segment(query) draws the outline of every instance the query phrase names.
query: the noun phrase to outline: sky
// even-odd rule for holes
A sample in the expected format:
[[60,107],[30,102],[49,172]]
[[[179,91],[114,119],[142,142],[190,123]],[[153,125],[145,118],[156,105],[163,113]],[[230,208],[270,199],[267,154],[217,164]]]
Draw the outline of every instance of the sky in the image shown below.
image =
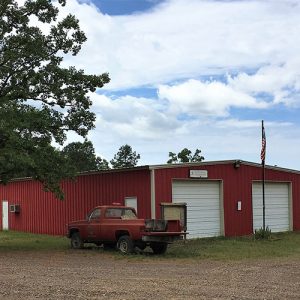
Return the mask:
[[[88,38],[79,55],[65,57],[64,66],[71,65],[93,74],[110,73],[111,82],[90,96],[93,102],[92,110],[97,114],[96,128],[88,134],[93,143],[97,154],[109,161],[122,145],[129,144],[141,157],[138,165],[166,164],[169,152],[178,152],[185,147],[193,151],[200,149],[206,161],[213,161],[237,159],[260,163],[261,137],[261,121],[264,120],[267,141],[266,164],[300,170],[299,150],[300,146],[300,1],[296,0],[223,0],[74,0],[68,0],[66,5],[61,11],[61,18],[69,13],[75,14]],[[69,142],[81,139],[70,133]]]

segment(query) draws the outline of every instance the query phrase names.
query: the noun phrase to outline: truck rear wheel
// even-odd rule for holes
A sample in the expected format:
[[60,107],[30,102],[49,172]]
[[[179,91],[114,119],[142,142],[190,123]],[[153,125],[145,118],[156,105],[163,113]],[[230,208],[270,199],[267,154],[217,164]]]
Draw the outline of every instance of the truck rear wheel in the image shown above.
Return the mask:
[[166,252],[168,245],[167,243],[162,243],[156,242],[158,243],[152,243],[150,246],[154,254],[164,254]]
[[79,233],[80,232],[74,232],[71,237],[71,247],[74,249],[82,249],[84,245]]
[[132,253],[134,249],[134,245],[132,240],[131,239],[128,235],[124,235],[120,237],[117,244],[117,247],[121,253],[125,254]]

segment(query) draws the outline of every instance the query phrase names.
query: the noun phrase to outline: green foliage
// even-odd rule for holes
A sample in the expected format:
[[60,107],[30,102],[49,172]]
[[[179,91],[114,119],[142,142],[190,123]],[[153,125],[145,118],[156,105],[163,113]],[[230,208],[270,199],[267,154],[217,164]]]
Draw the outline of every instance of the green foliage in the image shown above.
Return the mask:
[[[61,145],[66,141],[66,132],[73,131],[79,135],[85,137],[90,129],[94,127],[95,115],[90,111],[91,101],[88,96],[88,92],[92,92],[110,81],[108,74],[94,75],[85,74],[83,70],[78,70],[73,67],[65,68],[61,66],[64,54],[77,55],[86,39],[85,35],[80,29],[77,19],[71,15],[66,16],[63,20],[57,22],[58,9],[48,0],[28,0],[21,6],[14,0],[0,0],[0,182],[5,183],[17,176],[23,175],[30,176],[44,183],[47,189],[56,192],[57,196],[61,197],[59,183],[61,179],[71,176],[72,171],[66,164],[61,154],[52,146],[54,141]],[[48,27],[48,34],[42,32],[41,27]],[[66,1],[59,0],[62,6]],[[29,21],[34,17],[34,23]]]
[[109,169],[109,165],[108,161],[100,157],[96,156],[95,151],[93,145],[90,141],[85,140],[83,143],[78,142],[74,142],[67,145],[62,151],[63,155],[69,160],[69,165],[74,167],[76,170],[76,172],[82,172],[87,171],[98,170]]
[[96,170],[105,170],[110,169],[110,167],[109,162],[105,159],[100,157],[96,157]]
[[192,151],[186,148],[183,148],[178,154],[172,153],[174,152],[169,152],[169,159],[167,162],[168,164],[177,163],[197,162],[200,162],[204,160],[204,158],[201,154],[201,150],[197,149],[196,150],[194,154],[192,154]]
[[115,154],[113,159],[110,162],[113,168],[128,168],[136,166],[140,158],[140,154],[137,154],[136,151],[133,151],[131,145],[130,147],[127,143],[119,148],[119,151]]
[[264,228],[257,229],[259,230],[255,229],[254,238],[257,239],[270,239],[272,237],[271,228],[270,230],[268,226],[264,229]]

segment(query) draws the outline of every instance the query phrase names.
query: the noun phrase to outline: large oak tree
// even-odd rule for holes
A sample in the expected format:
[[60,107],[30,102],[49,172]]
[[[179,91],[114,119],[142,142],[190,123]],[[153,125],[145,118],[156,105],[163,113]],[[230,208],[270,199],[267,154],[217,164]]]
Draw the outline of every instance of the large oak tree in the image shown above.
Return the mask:
[[[57,6],[66,4],[64,0],[60,0],[54,5],[51,0],[27,0],[22,6],[13,0],[0,0],[0,183],[6,183],[13,178],[21,175],[30,176],[43,183],[46,189],[56,192],[57,196],[62,197],[59,185],[61,179],[71,176],[73,169],[69,167],[61,152],[53,146],[53,142],[62,145],[66,142],[66,132],[72,131],[83,137],[94,127],[95,115],[90,111],[91,101],[88,96],[88,92],[95,92],[96,88],[101,87],[110,81],[107,73],[96,75],[87,75],[83,70],[79,70],[74,67],[65,68],[61,65],[64,55],[77,55],[86,39],[85,35],[80,29],[78,21],[72,14],[61,20],[57,20],[59,10]],[[48,30],[41,29],[48,26]]]

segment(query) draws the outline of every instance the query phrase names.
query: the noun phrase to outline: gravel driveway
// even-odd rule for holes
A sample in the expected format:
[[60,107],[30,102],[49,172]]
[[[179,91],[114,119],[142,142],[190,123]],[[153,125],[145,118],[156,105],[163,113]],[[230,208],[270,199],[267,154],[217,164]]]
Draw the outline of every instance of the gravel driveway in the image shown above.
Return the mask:
[[0,253],[0,299],[156,299],[300,299],[300,262],[294,259],[230,262],[179,260],[173,260],[154,257],[143,259],[136,257],[116,257],[109,253],[85,250],[75,251],[69,250],[64,252],[60,251],[48,252],[24,252]]

